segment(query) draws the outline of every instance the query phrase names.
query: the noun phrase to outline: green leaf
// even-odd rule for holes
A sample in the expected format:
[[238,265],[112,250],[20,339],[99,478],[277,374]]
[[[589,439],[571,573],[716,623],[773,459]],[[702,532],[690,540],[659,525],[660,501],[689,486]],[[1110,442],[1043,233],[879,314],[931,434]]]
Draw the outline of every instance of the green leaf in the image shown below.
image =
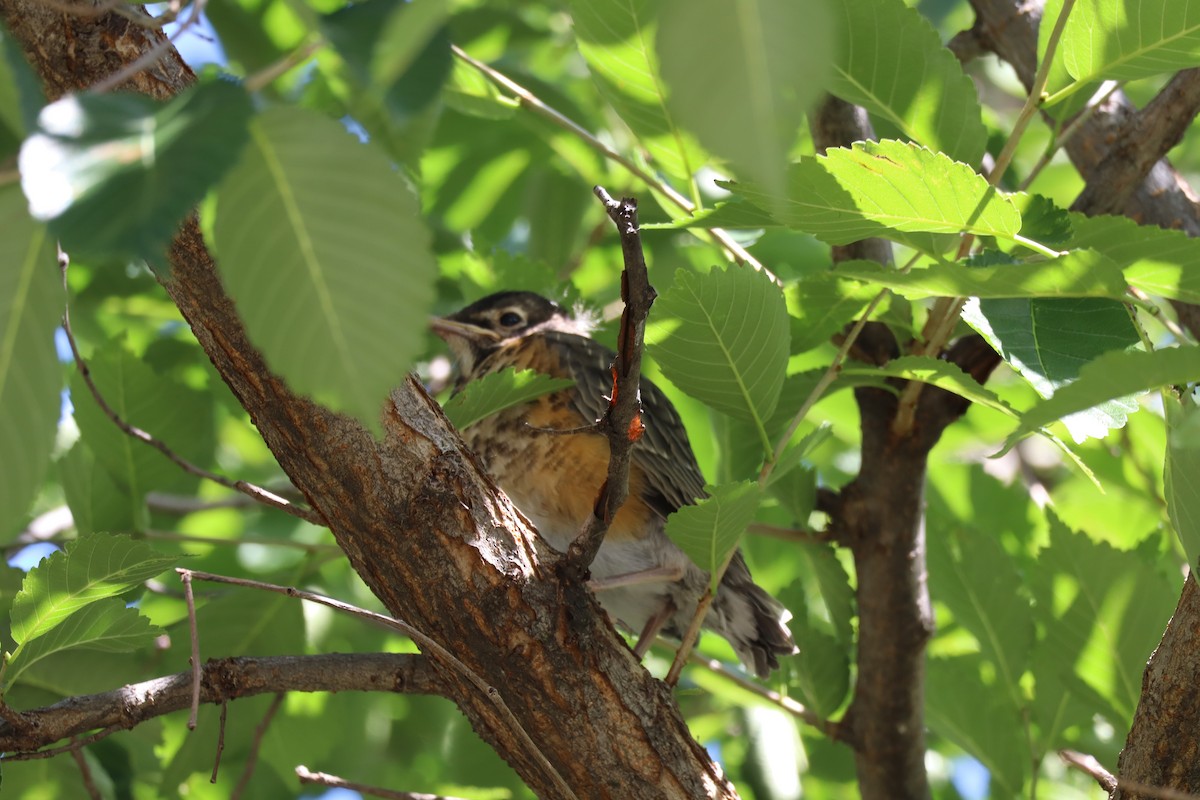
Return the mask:
[[237,159],[246,138],[246,126],[252,112],[249,95],[239,86],[223,79],[199,83],[166,104],[137,94],[69,95],[46,107],[38,117],[38,129],[22,146],[19,164],[23,186],[33,217],[47,221],[66,249],[100,257],[132,255],[159,260],[182,218]]
[[932,596],[950,609],[956,622],[966,628],[978,641],[982,655],[996,667],[996,687],[1008,693],[1014,708],[1023,707],[1024,701],[1021,679],[1027,666],[1034,639],[1034,624],[1030,598],[1015,563],[995,538],[969,529],[947,528],[932,532],[928,539],[929,572]]
[[343,8],[319,18],[319,27],[350,69],[351,74],[373,102],[381,104],[397,123],[409,122],[438,97],[441,87],[451,70],[452,58],[449,39],[443,28],[447,15],[445,4],[436,0],[408,3],[403,0],[370,0]]
[[161,555],[149,546],[123,535],[96,534],[68,543],[64,551],[57,552],[41,562],[27,574],[20,591],[14,600],[11,612],[12,635],[18,643],[24,644],[48,632],[79,609],[100,599],[119,595],[167,569],[178,557]]
[[805,704],[819,716],[826,719],[831,718],[845,699],[850,687],[850,673],[849,654],[847,644],[839,641],[828,633],[810,626],[805,618],[797,617],[789,623],[796,641],[801,643],[799,653],[786,659],[788,685],[795,688]]
[[110,652],[128,652],[152,645],[155,639],[162,631],[134,609],[126,607],[124,602],[116,598],[108,598],[91,603],[63,619],[46,634],[24,642],[17,648],[9,662],[5,677],[6,683],[11,686],[21,674],[39,661],[51,655],[73,648],[100,650]]
[[807,110],[825,90],[829,77],[834,33],[830,10],[825,0],[798,3],[788,0],[664,0],[658,17],[657,48],[663,78],[669,88],[667,105],[710,152],[729,161],[738,174],[781,193],[784,167]]
[[1023,732],[1024,726],[1017,707],[1012,704],[1003,689],[986,683],[984,677],[986,670],[979,655],[970,655],[951,658],[929,658],[926,664],[926,712],[930,728],[939,735],[956,744],[984,764],[1001,795],[1012,797],[1019,796],[1027,776],[1030,757]]
[[1099,297],[1119,299],[1125,297],[1126,283],[1118,264],[1096,251],[1079,250],[1054,259],[1028,264],[1005,264],[971,267],[952,262],[938,263],[906,273],[886,269],[871,261],[848,261],[838,267],[836,275],[868,282],[875,286],[888,288],[909,299],[948,296],[992,298],[1028,298]]
[[1190,237],[1181,231],[1169,230],[1150,225],[1140,225],[1126,217],[1107,216],[1089,217],[1079,214],[1071,214],[1073,232],[1071,247],[1090,248],[1100,252],[1120,265],[1129,284],[1149,294],[1200,304],[1200,272],[1193,267],[1200,262],[1200,240]]
[[443,411],[458,430],[465,430],[475,423],[505,409],[524,403],[546,394],[574,385],[574,381],[570,379],[554,378],[532,370],[517,371],[510,367],[470,382],[463,390],[452,397],[444,404]]
[[1172,524],[1193,570],[1200,564],[1200,411],[1188,398],[1181,402],[1172,398],[1165,398],[1168,434],[1164,492]]
[[146,508],[141,497],[131,497],[126,487],[119,486],[107,469],[100,466],[86,442],[79,440],[58,461],[58,475],[77,533],[83,535],[104,531],[131,530],[144,523]]
[[1010,198],[993,188],[969,166],[915,145],[889,140],[878,142],[857,142],[850,148],[829,148],[824,156],[803,159],[791,167],[784,198],[754,183],[728,184],[729,190],[759,206],[770,209],[782,223],[817,236],[821,240],[837,246],[873,236],[896,239],[925,252],[939,253],[950,244],[921,233],[955,234],[966,232],[1012,240],[1021,228],[1020,212]]
[[832,336],[858,317],[879,290],[873,285],[840,277],[835,273],[822,273],[804,279],[784,289],[790,317],[791,345],[793,352],[801,353],[827,343]]
[[444,98],[448,106],[463,114],[487,119],[498,120],[511,118],[519,107],[520,101],[509,98],[500,91],[498,87],[473,67],[458,59],[453,59],[451,71],[443,91]]
[[215,249],[224,282],[235,299],[252,340],[275,369],[298,390],[350,412],[373,431],[380,431],[380,413],[389,389],[398,382],[422,348],[436,271],[428,234],[419,217],[418,202],[392,164],[370,144],[360,144],[341,125],[322,116],[296,108],[277,107],[266,112],[251,125],[252,144],[219,189],[214,229]]
[[710,588],[716,592],[719,576],[718,572],[725,564],[757,511],[761,493],[756,483],[743,481],[712,487],[710,495],[694,505],[685,506],[668,517],[666,525],[666,534],[695,563],[710,574]]
[[[725,413],[754,422],[759,430],[775,409],[785,376],[788,353],[788,317],[782,292],[766,275],[746,268],[732,267],[700,275],[677,270],[674,284],[657,302],[655,318],[647,328],[647,350],[661,365],[664,375],[683,391]],[[771,446],[764,432],[760,435],[768,453]]]
[[16,42],[0,30],[0,127],[6,128],[14,147],[36,124],[37,115],[46,102],[45,95],[40,81],[29,65]]
[[849,103],[860,105],[885,124],[894,127],[901,135],[961,162],[975,165],[983,154],[986,138],[977,91],[956,57],[942,45],[940,37],[926,18],[916,9],[899,0],[841,0],[833,5],[842,18],[840,48],[831,92]]
[[[1044,397],[1049,397],[1062,386],[1078,378],[1082,366],[1105,352],[1126,349],[1139,340],[1124,306],[1116,301],[1097,298],[1069,299],[1038,298],[1031,300],[969,300],[963,311],[963,319],[974,328]],[[1063,421],[1078,442],[1090,436],[1102,436],[1111,426],[1122,424],[1126,413],[1131,407],[1128,402],[1120,401]]]
[[1200,6],[1177,0],[1141,0],[1135,4],[1111,0],[1079,0],[1068,19],[1060,45],[1062,63],[1076,82],[1053,94],[1048,103],[1056,102],[1085,85],[1102,80],[1134,80],[1177,71],[1200,65]]
[[806,459],[818,448],[832,437],[832,424],[823,421],[817,428],[805,436],[799,441],[785,449],[781,455],[777,464],[768,479],[767,486],[769,487]]
[[24,523],[27,512],[48,466],[59,412],[62,380],[54,345],[54,330],[60,322],[62,300],[54,241],[42,225],[36,223],[26,214],[24,198],[15,186],[0,188],[0,453],[4,453],[4,478],[0,483],[0,540],[4,541]]
[[660,76],[658,58],[653,46],[656,33],[660,0],[571,0],[570,7],[576,40],[600,93],[613,107],[645,147],[654,163],[672,177],[690,183],[698,170],[708,161],[690,133],[684,130],[667,104],[665,87]]
[[[158,374],[119,341],[108,342],[88,359],[93,380],[111,410],[125,422],[150,433],[193,464],[211,464],[215,443],[213,394],[193,389],[176,380]],[[155,448],[133,438],[121,430],[97,404],[81,375],[75,373],[71,382],[75,418],[83,440],[112,477],[139,507],[146,493],[152,489],[183,491],[193,488],[198,478],[185,472]]]
[[[1052,397],[1039,403],[1023,415],[1018,429],[1010,436],[1011,440],[1068,415],[1094,407],[1102,403],[1171,384],[1186,384],[1200,379],[1200,347],[1187,346],[1153,351],[1118,351],[1106,353],[1081,368],[1078,380],[1056,390]],[[1125,423],[1122,418],[1116,428]]]
[[1161,574],[1151,563],[1154,553],[1125,553],[1070,530],[1050,513],[1050,545],[1037,553],[1038,570],[1030,574],[1037,619],[1045,631],[1037,646],[1059,669],[1058,677],[1073,691],[1089,695],[1111,705],[1114,724],[1128,724],[1139,699],[1145,663],[1161,638],[1164,620],[1169,619],[1178,599],[1179,577]]
[[884,365],[870,368],[853,366],[843,368],[842,373],[849,376],[886,376],[918,381],[938,387],[985,407],[993,409],[1013,418],[1017,418],[1017,412],[1007,403],[981,384],[955,364],[938,359],[922,356],[904,356],[893,360]]

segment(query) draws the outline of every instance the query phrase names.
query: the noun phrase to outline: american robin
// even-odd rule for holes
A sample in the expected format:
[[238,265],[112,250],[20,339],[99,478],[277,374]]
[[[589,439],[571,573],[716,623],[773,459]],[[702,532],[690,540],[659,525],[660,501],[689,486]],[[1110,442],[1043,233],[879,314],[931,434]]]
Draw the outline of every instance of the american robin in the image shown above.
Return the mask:
[[[510,366],[574,380],[575,385],[500,412],[461,432],[492,477],[552,547],[564,553],[593,509],[596,494],[607,473],[609,447],[606,437],[587,428],[604,414],[611,385],[612,351],[588,337],[588,329],[551,300],[530,292],[502,292],[484,298],[451,315],[432,321],[433,330],[448,343],[458,360],[459,385]],[[688,625],[709,579],[663,532],[667,515],[705,496],[704,481],[679,415],[663,392],[643,377],[640,386],[645,432],[632,449],[628,499],[615,517],[591,567],[592,587],[605,611],[641,637],[635,650],[641,657],[657,633],[679,639]],[[778,601],[754,583],[740,550],[724,575],[704,625],[729,641],[746,667],[765,679],[778,664],[777,657],[797,652],[786,622],[791,616]]]

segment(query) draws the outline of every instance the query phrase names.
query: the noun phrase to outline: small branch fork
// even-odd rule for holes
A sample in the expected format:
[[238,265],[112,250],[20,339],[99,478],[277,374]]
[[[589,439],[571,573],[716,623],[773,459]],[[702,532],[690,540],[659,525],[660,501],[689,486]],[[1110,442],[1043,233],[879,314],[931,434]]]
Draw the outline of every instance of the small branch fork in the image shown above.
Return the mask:
[[1122,790],[1146,797],[1161,800],[1200,800],[1200,796],[1168,787],[1158,787],[1124,779],[1111,773],[1092,755],[1070,750],[1060,750],[1058,755],[1067,765],[1093,777],[1104,791],[1110,794]]
[[597,186],[594,191],[618,229],[624,262],[621,283],[621,295],[625,305],[621,319],[616,358],[612,366],[613,386],[608,407],[597,428],[608,437],[610,448],[608,474],[599,491],[593,512],[569,548],[566,564],[581,578],[595,556],[612,521],[627,497],[632,447],[645,431],[641,413],[639,386],[646,320],[651,306],[657,295],[649,281],[638,228],[636,199],[630,198],[615,201],[604,188]]

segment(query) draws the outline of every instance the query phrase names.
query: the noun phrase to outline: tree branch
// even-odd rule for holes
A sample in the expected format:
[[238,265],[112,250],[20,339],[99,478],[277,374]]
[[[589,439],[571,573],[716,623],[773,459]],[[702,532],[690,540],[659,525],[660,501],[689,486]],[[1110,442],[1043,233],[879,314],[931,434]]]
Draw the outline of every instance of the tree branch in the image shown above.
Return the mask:
[[617,344],[617,353],[611,368],[613,381],[608,407],[599,424],[608,439],[610,454],[606,479],[602,485],[593,511],[570,546],[565,564],[576,569],[578,581],[583,579],[583,572],[595,558],[610,524],[627,498],[632,448],[645,430],[641,419],[640,378],[647,317],[657,294],[650,284],[639,232],[636,198],[626,198],[616,201],[599,185],[594,190],[620,234],[624,265],[621,278],[621,296],[624,304]]
[[[223,658],[211,660],[202,666],[200,701],[209,705],[257,695],[291,691],[311,692],[382,691],[416,694],[440,694],[437,679],[427,659],[414,654],[369,654]],[[53,705],[22,712],[28,724],[22,731],[8,723],[0,723],[0,749],[8,753],[28,753],[50,744],[100,728],[130,729],[147,720],[190,707],[193,675],[187,671],[96,694],[68,698]]]

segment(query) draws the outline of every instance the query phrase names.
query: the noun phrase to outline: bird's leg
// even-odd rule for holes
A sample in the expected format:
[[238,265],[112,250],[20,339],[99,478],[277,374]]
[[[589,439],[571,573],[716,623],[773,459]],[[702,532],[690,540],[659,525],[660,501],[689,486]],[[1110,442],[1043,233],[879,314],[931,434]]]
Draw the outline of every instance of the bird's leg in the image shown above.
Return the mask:
[[685,574],[685,567],[681,565],[672,567],[663,566],[602,578],[593,578],[588,581],[589,588],[596,592],[649,583],[669,583],[682,579]]
[[634,649],[635,655],[641,660],[665,624],[676,611],[676,607],[673,601],[667,597],[658,611],[648,620],[640,634]]

